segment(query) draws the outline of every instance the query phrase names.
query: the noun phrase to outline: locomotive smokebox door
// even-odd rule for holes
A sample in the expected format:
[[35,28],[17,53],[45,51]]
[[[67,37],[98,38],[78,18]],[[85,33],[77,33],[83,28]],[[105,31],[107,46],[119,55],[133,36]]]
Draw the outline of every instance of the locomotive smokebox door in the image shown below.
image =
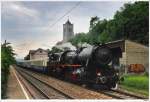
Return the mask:
[[104,45],[100,46],[99,46],[93,51],[92,55],[92,59],[96,62],[96,65],[105,65],[109,64],[112,60],[112,53],[110,48]]
[[110,48],[104,45],[98,45],[100,46],[95,46],[95,48],[93,48],[93,50],[91,54],[87,65],[87,69],[86,69],[88,73],[87,75],[88,79],[94,82],[96,81],[96,79],[97,75],[103,73],[105,68],[106,70],[109,66],[108,65],[112,60],[112,52]]

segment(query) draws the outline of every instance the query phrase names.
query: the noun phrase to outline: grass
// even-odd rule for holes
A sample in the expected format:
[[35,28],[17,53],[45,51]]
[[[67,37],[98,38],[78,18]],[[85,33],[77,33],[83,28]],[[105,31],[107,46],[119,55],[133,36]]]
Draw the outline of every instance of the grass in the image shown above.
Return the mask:
[[128,75],[124,76],[124,81],[123,81],[120,83],[122,87],[123,88],[129,91],[136,92],[143,94],[147,96],[149,95],[149,79],[148,75]]

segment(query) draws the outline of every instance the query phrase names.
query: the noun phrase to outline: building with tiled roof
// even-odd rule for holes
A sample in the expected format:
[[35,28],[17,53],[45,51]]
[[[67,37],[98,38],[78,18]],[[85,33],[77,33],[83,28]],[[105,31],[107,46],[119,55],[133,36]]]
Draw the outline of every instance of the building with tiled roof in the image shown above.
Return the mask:
[[39,48],[36,50],[30,50],[28,55],[23,59],[28,60],[42,59],[47,59],[48,57],[48,50],[44,50],[44,49]]

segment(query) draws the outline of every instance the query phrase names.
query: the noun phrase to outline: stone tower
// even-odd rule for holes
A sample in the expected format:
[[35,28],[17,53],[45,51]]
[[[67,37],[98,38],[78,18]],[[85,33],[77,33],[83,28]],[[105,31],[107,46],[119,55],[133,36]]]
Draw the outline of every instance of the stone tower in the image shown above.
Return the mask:
[[74,24],[71,24],[70,20],[69,22],[69,18],[68,21],[64,24],[63,25],[63,42],[67,42],[69,40],[74,36],[73,25]]

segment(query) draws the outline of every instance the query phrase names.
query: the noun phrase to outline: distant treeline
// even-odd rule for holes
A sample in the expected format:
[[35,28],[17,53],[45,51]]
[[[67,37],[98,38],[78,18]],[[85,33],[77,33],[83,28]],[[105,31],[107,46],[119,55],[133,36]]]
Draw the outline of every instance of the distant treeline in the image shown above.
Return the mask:
[[98,17],[92,17],[90,21],[90,25],[89,32],[87,33],[79,33],[75,35],[75,37],[70,40],[71,43],[76,46],[80,43],[82,44],[82,43],[86,42],[90,44],[103,43],[116,40],[123,39],[128,39],[145,45],[148,46],[149,40],[149,3],[145,1],[144,2],[140,1],[139,2],[131,3],[124,4],[124,6],[120,8],[120,10],[116,12],[113,18],[114,19],[108,20],[104,19],[102,20]]

